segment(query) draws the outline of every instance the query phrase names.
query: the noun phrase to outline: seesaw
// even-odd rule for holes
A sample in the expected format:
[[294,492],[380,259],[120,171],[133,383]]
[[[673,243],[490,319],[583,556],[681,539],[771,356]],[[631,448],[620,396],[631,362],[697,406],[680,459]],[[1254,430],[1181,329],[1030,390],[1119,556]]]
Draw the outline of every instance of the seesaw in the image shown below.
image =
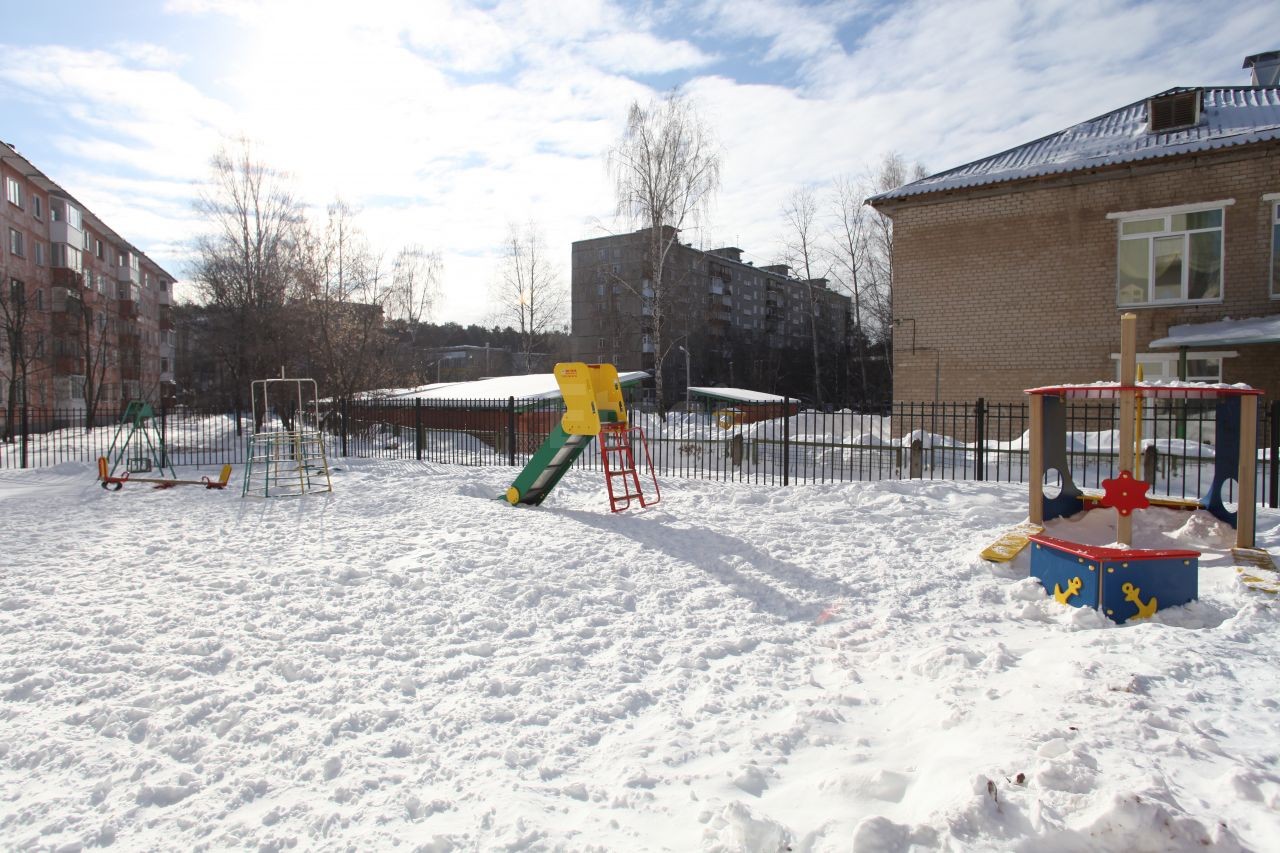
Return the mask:
[[118,491],[127,483],[148,483],[158,490],[177,486],[190,485],[202,486],[208,489],[224,489],[228,483],[232,468],[230,464],[223,465],[218,480],[212,480],[208,477],[202,477],[198,480],[185,480],[173,478],[152,478],[134,477],[128,472],[118,476],[110,474],[108,460],[104,457],[99,457],[98,463],[99,477],[103,489]]

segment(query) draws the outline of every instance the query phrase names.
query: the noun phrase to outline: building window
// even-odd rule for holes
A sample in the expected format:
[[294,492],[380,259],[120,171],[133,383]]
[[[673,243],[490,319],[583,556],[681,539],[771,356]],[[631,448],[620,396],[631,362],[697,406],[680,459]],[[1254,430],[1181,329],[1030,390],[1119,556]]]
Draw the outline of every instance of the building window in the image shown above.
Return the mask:
[[19,257],[24,257],[23,234],[15,229],[9,228],[9,245],[10,253]]
[[1223,208],[1216,208],[1141,218],[1122,219],[1119,224],[1118,275],[1118,305],[1127,306],[1222,300]]
[[60,243],[53,243],[53,266],[70,268],[78,273],[82,271],[82,256],[80,250],[68,244]]
[[[1222,382],[1224,359],[1236,356],[1236,351],[1188,353],[1186,363],[1186,381],[1196,382],[1217,383]],[[1139,353],[1136,357],[1143,381],[1173,381],[1179,379],[1180,359],[1178,353]],[[1119,353],[1112,353],[1110,357],[1117,362],[1116,375],[1119,378]]]
[[22,207],[22,188],[20,183],[11,177],[6,177],[6,193],[8,201],[18,207]]
[[103,244],[101,240],[95,239],[95,253],[97,258],[102,259],[104,258],[104,249]]
[[80,230],[82,226],[81,212],[69,203],[66,207],[67,223],[70,227]]
[[42,198],[36,195],[31,195],[32,205],[32,210],[33,216],[37,219],[43,219]]
[[42,266],[44,265],[44,244],[39,241],[34,241],[35,259],[36,264]]
[[1271,263],[1271,298],[1280,298],[1280,200],[1272,205],[1272,240]]
[[35,300],[35,310],[40,311],[44,310],[43,299],[43,288],[36,289]]

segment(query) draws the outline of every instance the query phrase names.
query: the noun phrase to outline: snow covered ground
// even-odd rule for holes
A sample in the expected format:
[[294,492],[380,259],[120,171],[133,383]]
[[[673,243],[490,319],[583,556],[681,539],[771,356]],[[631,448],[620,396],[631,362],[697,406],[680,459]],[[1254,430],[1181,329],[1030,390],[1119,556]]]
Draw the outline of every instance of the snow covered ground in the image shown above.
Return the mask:
[[[0,474],[0,849],[336,848],[651,850],[1275,850],[1280,842],[1280,604],[1238,585],[1228,559],[1232,532],[1207,515],[1153,509],[1137,516],[1138,544],[1203,548],[1199,601],[1123,628],[1046,598],[1020,559],[997,570],[975,558],[981,546],[1027,513],[1022,485],[897,481],[778,487],[666,479],[658,507],[611,516],[599,474],[574,470],[541,508],[513,508],[497,500],[515,471],[344,459],[332,495],[265,501],[198,489],[101,491],[87,462]],[[1108,511],[1053,524],[1051,534],[1102,544],[1114,539]],[[1280,554],[1280,511],[1259,512],[1259,544]]]

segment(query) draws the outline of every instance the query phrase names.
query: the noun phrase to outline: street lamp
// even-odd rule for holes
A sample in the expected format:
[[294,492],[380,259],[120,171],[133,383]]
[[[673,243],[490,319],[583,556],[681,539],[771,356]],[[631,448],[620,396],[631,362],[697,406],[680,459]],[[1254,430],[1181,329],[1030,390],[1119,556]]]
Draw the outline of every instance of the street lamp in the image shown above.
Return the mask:
[[691,411],[691,394],[689,390],[690,384],[690,355],[687,349],[682,345],[678,345],[678,349],[685,354],[686,360],[686,413]]

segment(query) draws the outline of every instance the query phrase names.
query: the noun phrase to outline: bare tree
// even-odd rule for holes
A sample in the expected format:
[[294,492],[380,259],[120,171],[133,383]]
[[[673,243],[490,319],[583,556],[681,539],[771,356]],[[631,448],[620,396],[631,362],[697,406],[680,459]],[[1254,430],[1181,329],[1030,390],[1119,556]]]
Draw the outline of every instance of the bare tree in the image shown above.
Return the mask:
[[869,211],[863,200],[871,193],[847,176],[836,180],[834,186],[834,226],[832,236],[832,258],[837,280],[850,295],[854,333],[855,355],[864,396],[868,385],[865,344],[872,336],[867,326],[872,314],[867,305],[878,306],[888,303],[875,292],[876,282],[869,269],[871,262],[871,224]]
[[709,128],[701,122],[690,100],[675,90],[645,105],[633,101],[629,109],[626,130],[607,156],[607,166],[615,185],[617,212],[636,225],[649,230],[647,249],[649,284],[641,289],[651,317],[654,354],[655,391],[660,405],[665,405],[663,369],[665,354],[664,326],[672,309],[672,282],[668,281],[666,259],[686,222],[704,213],[720,183],[720,153]]
[[[869,304],[879,328],[888,329],[892,322],[892,274],[893,224],[891,219],[881,211],[872,210],[869,237],[870,250],[867,268],[873,277],[875,286]],[[927,174],[924,165],[918,162],[908,166],[901,154],[892,151],[885,154],[877,170],[870,177],[870,187],[873,193],[883,193],[923,177]]]
[[401,249],[393,261],[391,291],[388,296],[387,310],[391,316],[405,320],[412,327],[429,320],[434,312],[440,297],[440,289],[443,267],[439,252],[427,250],[419,244],[410,244]]
[[76,324],[76,345],[84,376],[84,381],[82,397],[85,403],[85,429],[90,432],[96,424],[96,415],[102,400],[106,375],[111,349],[109,342],[114,336],[116,328],[105,305],[97,313],[82,300],[77,300],[78,306],[73,320]]
[[821,376],[820,344],[818,330],[818,319],[822,306],[821,292],[823,288],[821,281],[827,277],[825,271],[820,275],[815,275],[817,265],[826,253],[819,246],[819,230],[816,222],[818,206],[813,190],[806,188],[795,189],[784,208],[783,213],[788,231],[785,253],[788,265],[801,274],[808,298],[808,307],[813,365],[813,384],[815,403],[821,405],[824,400]]
[[304,238],[305,263],[299,295],[307,328],[313,370],[332,394],[347,395],[377,387],[386,374],[384,314],[394,295],[392,279],[356,221],[356,212],[345,202],[338,200],[329,206],[326,227],[322,235]]
[[523,368],[526,373],[532,372],[533,354],[544,347],[547,334],[563,326],[566,293],[561,279],[547,257],[541,233],[536,224],[531,221],[523,226],[511,223],[504,246],[505,252],[494,289],[495,325],[509,325],[517,331]]
[[17,412],[26,410],[31,365],[35,358],[34,343],[30,340],[29,329],[31,315],[24,282],[15,279],[0,284],[0,330],[7,353],[8,369],[8,392],[3,439],[12,442],[14,434],[14,422]]
[[286,301],[297,272],[297,231],[302,220],[301,207],[282,175],[258,160],[249,141],[241,139],[232,148],[224,147],[212,158],[211,178],[195,204],[209,231],[197,239],[191,277],[211,311],[210,342],[225,367],[229,387],[223,390],[238,404],[243,404],[250,380],[274,374],[286,359],[291,337],[284,334]]

